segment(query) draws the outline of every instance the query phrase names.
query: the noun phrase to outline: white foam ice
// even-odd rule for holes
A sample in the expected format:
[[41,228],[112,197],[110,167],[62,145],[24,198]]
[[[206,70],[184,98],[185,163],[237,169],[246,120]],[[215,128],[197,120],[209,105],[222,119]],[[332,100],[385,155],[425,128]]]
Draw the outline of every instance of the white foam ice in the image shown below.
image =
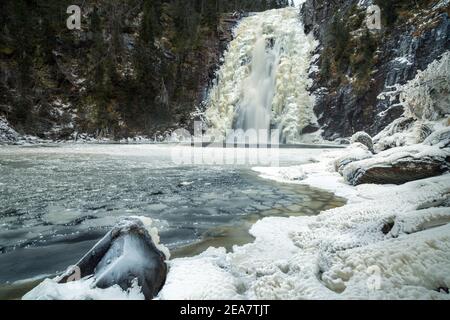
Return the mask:
[[100,289],[93,286],[95,280],[92,278],[87,278],[82,280],[60,284],[59,284],[52,279],[46,279],[38,286],[23,297],[22,300],[144,300],[144,296],[136,280],[131,289],[124,291],[120,286],[116,285],[106,289]]
[[317,44],[312,35],[305,35],[298,16],[298,9],[290,7],[281,9],[261,12],[242,19],[235,32],[235,37],[224,56],[224,62],[217,74],[216,83],[210,91],[205,115],[208,122],[215,129],[225,135],[227,130],[234,129],[244,129],[267,130],[272,127],[279,128],[287,142],[301,141],[300,133],[308,124],[316,124],[317,120],[313,111],[313,97],[308,93],[307,88],[311,82],[308,76],[308,71],[313,51]]
[[[450,275],[447,270],[450,263],[450,229],[448,207],[436,207],[448,200],[450,181],[448,174],[395,186],[391,185],[361,185],[357,187],[349,186],[335,170],[336,159],[343,157],[348,150],[322,152],[315,163],[285,168],[255,168],[263,177],[291,183],[307,184],[334,192],[347,198],[348,202],[345,206],[326,211],[317,216],[292,217],[288,218],[272,217],[260,220],[249,231],[256,238],[253,243],[234,248],[229,254],[220,249],[211,249],[199,256],[173,260],[166,284],[158,298],[165,299],[402,299],[450,299],[444,290],[450,286]],[[224,282],[224,288],[213,284]]]

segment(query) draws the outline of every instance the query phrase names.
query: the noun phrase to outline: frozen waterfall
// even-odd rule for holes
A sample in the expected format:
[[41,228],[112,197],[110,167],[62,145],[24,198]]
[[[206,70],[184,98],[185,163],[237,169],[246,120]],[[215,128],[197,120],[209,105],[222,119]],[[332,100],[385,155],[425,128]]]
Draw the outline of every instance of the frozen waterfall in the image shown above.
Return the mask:
[[317,44],[313,37],[305,35],[300,20],[297,8],[284,8],[259,13],[243,18],[235,30],[235,37],[224,56],[224,62],[217,74],[215,82],[209,93],[205,115],[208,125],[219,131],[225,136],[227,131],[231,129],[240,129],[245,130],[254,129],[269,133],[271,129],[279,129],[284,142],[300,142],[304,140],[301,134],[303,128],[311,124],[316,124],[317,120],[313,111],[313,97],[308,94],[307,87],[311,81],[308,77],[308,72],[311,60],[311,53]]

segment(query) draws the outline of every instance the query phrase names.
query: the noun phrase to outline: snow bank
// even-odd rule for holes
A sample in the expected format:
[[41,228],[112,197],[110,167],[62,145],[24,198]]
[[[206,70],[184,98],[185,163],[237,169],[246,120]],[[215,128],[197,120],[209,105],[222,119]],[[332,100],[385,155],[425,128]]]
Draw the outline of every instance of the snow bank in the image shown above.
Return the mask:
[[450,175],[444,175],[399,185],[361,185],[357,187],[348,186],[335,170],[336,159],[348,156],[347,151],[325,151],[317,158],[315,163],[286,168],[254,168],[263,177],[291,183],[307,184],[334,192],[349,199],[348,205],[323,212],[318,216],[282,218],[276,217],[266,218],[257,222],[249,231],[255,238],[255,242],[234,249],[229,254],[222,249],[211,249],[199,256],[173,260],[166,284],[160,294],[159,299],[417,299],[450,299],[445,291],[450,285],[450,276],[448,269],[450,262],[450,216],[448,208],[450,188]]
[[120,286],[116,285],[106,289],[101,289],[94,287],[94,278],[88,278],[77,281],[60,284],[51,279],[46,279],[37,287],[25,295],[22,299],[25,300],[144,300],[144,296],[136,281],[134,286],[127,291],[122,290]]

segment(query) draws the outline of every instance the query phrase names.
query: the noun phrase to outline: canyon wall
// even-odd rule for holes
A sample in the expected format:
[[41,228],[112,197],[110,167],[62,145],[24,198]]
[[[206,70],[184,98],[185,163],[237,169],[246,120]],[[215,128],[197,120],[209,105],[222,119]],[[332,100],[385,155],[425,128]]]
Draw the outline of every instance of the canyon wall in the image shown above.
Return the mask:
[[[380,94],[392,92],[394,84],[404,84],[415,77],[418,70],[424,70],[430,63],[439,58],[450,48],[450,5],[448,0],[395,1],[379,0],[372,1],[368,0],[307,0],[301,10],[305,31],[314,33],[321,43],[316,52],[320,57],[314,62],[319,68],[312,68],[311,73],[314,83],[309,90],[316,95],[315,110],[325,138],[332,140],[339,137],[347,137],[358,131],[363,130],[373,135],[379,132],[403,113],[403,108],[399,103],[398,96],[379,98]],[[367,7],[374,4],[381,8],[381,30],[368,30],[366,26]]]

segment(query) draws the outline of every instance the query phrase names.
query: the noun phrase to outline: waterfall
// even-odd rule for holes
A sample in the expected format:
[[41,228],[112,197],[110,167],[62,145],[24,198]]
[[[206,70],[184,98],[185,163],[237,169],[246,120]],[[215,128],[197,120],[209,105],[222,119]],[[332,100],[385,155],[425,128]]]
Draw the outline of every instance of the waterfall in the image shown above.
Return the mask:
[[276,54],[270,50],[266,50],[266,40],[261,34],[256,41],[253,49],[250,75],[244,80],[242,90],[242,98],[238,106],[236,122],[234,125],[235,128],[245,130],[252,129],[268,131],[270,127],[271,113],[271,108],[273,99],[275,79],[275,66]]
[[271,129],[279,129],[284,140],[288,142],[299,142],[303,139],[300,134],[305,126],[318,123],[313,111],[313,97],[309,95],[307,88],[311,81],[308,76],[311,58],[311,53],[318,44],[312,37],[305,35],[300,20],[297,8],[284,8],[254,14],[243,19],[235,29],[235,36],[224,56],[223,64],[219,70],[206,102],[205,118],[208,124],[225,136],[226,131],[230,129],[240,129],[244,130],[253,129],[267,131]]

